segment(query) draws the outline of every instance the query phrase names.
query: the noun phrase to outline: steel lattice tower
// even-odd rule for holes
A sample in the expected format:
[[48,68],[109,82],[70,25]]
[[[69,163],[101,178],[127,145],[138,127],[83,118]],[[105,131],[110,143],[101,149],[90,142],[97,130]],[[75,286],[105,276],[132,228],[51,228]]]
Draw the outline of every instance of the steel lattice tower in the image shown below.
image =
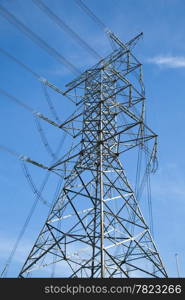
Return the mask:
[[64,95],[76,102],[77,109],[75,113],[60,125],[53,124],[66,131],[76,139],[76,146],[48,169],[58,174],[65,172],[65,182],[59,196],[51,210],[45,223],[18,277],[26,277],[31,271],[37,274],[37,270],[49,268],[51,264],[57,264],[61,277],[168,277],[147,225],[140,209],[134,190],[129,183],[125,171],[126,160],[122,165],[120,157],[127,151],[137,147],[151,154],[150,163],[156,156],[156,135],[145,123],[145,94],[142,79],[141,64],[132,53],[131,49],[141,35],[140,35],[124,45],[113,33],[109,32],[110,37],[114,43],[115,49],[109,56],[101,60],[97,65],[81,74],[78,78],[67,85]]

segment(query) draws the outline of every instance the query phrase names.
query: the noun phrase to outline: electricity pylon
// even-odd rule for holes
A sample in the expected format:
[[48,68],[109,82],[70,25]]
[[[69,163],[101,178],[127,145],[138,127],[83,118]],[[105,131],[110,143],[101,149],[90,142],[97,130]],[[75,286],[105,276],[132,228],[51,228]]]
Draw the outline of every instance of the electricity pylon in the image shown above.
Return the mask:
[[[168,277],[157,249],[151,236],[150,231],[141,212],[136,194],[128,181],[125,171],[126,160],[122,165],[121,159],[127,151],[137,147],[151,155],[148,164],[148,169],[156,157],[157,136],[145,123],[145,93],[143,84],[141,64],[130,51],[142,34],[139,35],[126,44],[120,41],[112,32],[107,32],[115,47],[112,53],[92,68],[87,70],[66,86],[66,90],[63,94],[76,103],[77,110],[63,124],[57,124],[40,115],[46,121],[68,132],[77,142],[66,155],[47,169],[59,175],[64,175],[65,182],[59,196],[51,209],[47,219],[18,277],[26,277],[30,273],[37,275],[40,269],[50,270],[52,264],[57,264],[57,277]],[[24,160],[37,164],[29,159]],[[46,168],[40,164],[38,166]]]

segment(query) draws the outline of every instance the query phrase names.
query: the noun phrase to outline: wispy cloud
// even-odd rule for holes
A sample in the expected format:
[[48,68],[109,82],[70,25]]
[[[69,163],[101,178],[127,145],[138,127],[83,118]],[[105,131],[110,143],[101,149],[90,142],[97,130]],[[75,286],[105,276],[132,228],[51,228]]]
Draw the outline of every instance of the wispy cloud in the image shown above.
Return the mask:
[[155,64],[159,66],[162,66],[168,68],[180,68],[185,67],[185,56],[168,56],[161,55],[151,58],[147,59],[147,62],[150,63]]

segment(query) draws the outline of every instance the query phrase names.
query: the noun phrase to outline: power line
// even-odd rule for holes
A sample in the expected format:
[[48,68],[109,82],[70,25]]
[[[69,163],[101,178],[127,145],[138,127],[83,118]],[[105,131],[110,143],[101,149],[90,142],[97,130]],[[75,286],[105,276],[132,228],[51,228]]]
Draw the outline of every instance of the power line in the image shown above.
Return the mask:
[[[29,72],[35,77],[39,80],[41,79],[40,75],[38,74],[29,67],[3,49],[1,47],[0,50],[1,53],[17,63],[19,65],[27,71]],[[36,115],[35,120],[37,126],[36,127],[41,137],[41,139],[46,149],[50,155],[54,158],[54,154],[45,135],[39,120],[38,115],[37,117]],[[52,114],[57,121],[60,122],[53,104],[51,98],[50,98],[45,85],[42,80],[42,82],[41,83],[45,97],[46,100],[50,109]],[[4,95],[12,100],[17,104],[20,106],[21,106],[27,110],[32,113],[35,113],[33,109],[27,105],[25,104],[14,96],[9,94],[9,93],[1,89],[0,88],[0,93]],[[1,150],[4,150],[2,149],[6,147],[0,146]],[[13,154],[11,150],[7,150],[12,154]]]
[[175,254],[176,266],[178,278],[180,278],[179,265],[178,257],[178,253]]
[[16,97],[13,95],[2,89],[0,89],[0,93],[4,95],[10,99],[11,100],[18,105],[22,107],[26,110],[30,112],[35,116],[39,118],[40,118],[48,123],[53,125],[58,128],[63,129],[65,131],[66,131],[65,128],[60,127],[60,125],[53,121],[47,118],[47,117],[40,113],[36,111],[32,108],[29,106],[25,104]]
[[[106,25],[107,24],[103,23],[101,19],[95,15],[92,11],[88,6],[84,4],[82,0],[74,0],[81,9],[97,24],[101,29],[102,30],[106,33],[111,44],[112,49],[115,50],[115,46],[112,40],[113,36],[115,37],[115,36],[111,31]],[[143,34],[143,32],[141,32],[141,33],[132,39],[127,43],[124,45],[130,49],[135,45],[137,41]]]
[[16,57],[12,55],[6,51],[4,49],[0,48],[0,52],[4,55],[7,56],[7,57],[15,62],[27,71],[31,73],[35,78],[39,79],[41,78],[39,74],[34,71],[29,67],[16,58]]
[[37,188],[28,170],[28,168],[25,161],[23,160],[21,160],[22,167],[25,178],[26,178],[29,185],[30,186],[33,193],[33,194],[38,196],[44,205],[48,206],[49,208],[51,204],[44,199],[42,195]]
[[42,82],[41,82],[43,90],[44,95],[49,107],[52,114],[55,120],[59,123],[60,123],[60,120],[57,113],[55,108],[52,102],[51,97],[50,97],[48,92],[47,90],[47,86]]
[[31,107],[24,103],[16,97],[15,96],[0,88],[0,93],[4,95],[18,105],[22,107],[26,110],[31,113],[35,116],[44,120],[58,127],[59,127],[59,125],[52,121],[48,119],[48,118],[36,111]]
[[20,242],[25,232],[28,225],[37,206],[39,200],[47,182],[49,178],[49,174],[51,174],[48,172],[42,184],[40,190],[39,188],[39,193],[36,194],[36,197],[29,213],[21,230],[16,241],[12,250],[5,265],[5,267],[2,273],[1,272],[1,277],[6,277],[6,275],[8,271],[8,269],[14,256]]
[[37,113],[32,108],[18,99],[18,98],[4,90],[0,88],[0,93],[4,95],[14,102],[18,105],[22,107],[26,110],[34,114]]
[[41,124],[40,123],[40,119],[36,117],[35,116],[35,121],[37,129],[40,135],[41,139],[42,142],[47,151],[53,158],[54,159],[56,158],[54,152],[53,152],[51,147],[44,133],[44,129],[43,131]]
[[57,127],[58,128],[60,128],[60,125],[49,119],[40,113],[34,110],[29,106],[25,104],[13,95],[9,93],[4,90],[0,89],[0,93],[4,95],[14,102],[18,105],[22,107],[29,112],[30,112],[35,116],[42,119],[43,120]]
[[41,48],[45,50],[48,54],[52,56],[60,63],[64,65],[69,69],[76,75],[79,75],[81,72],[70,62],[55,49],[48,44],[29,28],[20,21],[11,13],[1,5],[0,6],[0,12],[1,16],[2,16],[8,20],[8,22],[14,25],[30,39],[35,43]]
[[[36,78],[44,85],[49,87],[58,93],[62,95],[64,95],[61,89],[57,88],[57,87],[46,79],[42,77],[32,69],[26,65],[21,61],[14,56],[12,55],[8,52],[1,48],[0,47],[0,52],[7,57],[15,62],[20,66],[25,69],[25,70],[29,72]],[[72,99],[71,99],[65,95],[66,97],[67,98],[73,102]],[[51,105],[51,101],[50,99],[50,103]]]
[[91,11],[93,10],[91,10],[80,0],[74,0],[81,9],[88,15],[89,15],[90,18],[94,20],[93,21],[104,31],[107,32],[108,30],[107,26]]
[[[41,82],[42,87],[45,98],[48,104],[50,110],[53,116],[57,122],[60,122],[59,118],[56,111],[50,96],[49,97],[49,93],[47,91],[46,82],[41,76],[28,66],[26,65],[14,56],[12,55],[8,52],[1,48],[0,49],[0,53],[1,53],[6,56],[13,61],[17,63],[17,64],[28,72],[30,73],[37,79]],[[9,94],[3,90],[1,90],[1,93],[9,97],[11,95]],[[19,102],[18,104],[20,104],[20,102],[18,99],[16,99],[16,102]],[[14,96],[14,100],[15,102],[15,98]],[[21,105],[23,106],[22,103]],[[25,109],[25,104],[24,107]]]
[[[14,256],[25,232],[34,213],[40,199],[45,205],[49,205],[48,204],[42,197],[42,193],[49,179],[51,173],[48,170],[43,181],[39,189],[37,189],[33,183],[32,179],[29,174],[25,164],[23,160],[23,168],[24,174],[36,196],[36,197],[27,217],[20,232],[7,260],[4,268],[2,272],[1,273],[1,277],[6,277],[7,274],[11,263]],[[15,156],[20,158],[22,156],[13,150],[6,147],[2,145],[0,145],[0,150],[6,151],[7,152]],[[55,152],[55,158],[59,153],[64,142],[65,138],[66,135],[64,135],[57,148]],[[51,161],[54,162],[54,159]],[[58,192],[58,188],[57,186],[57,190]]]
[[22,155],[19,154],[15,151],[3,145],[0,145],[0,150],[7,152],[12,155],[18,158]]
[[[12,250],[10,254],[3,270],[1,274],[1,277],[6,277],[6,275],[8,271],[9,266],[15,253],[25,231],[32,216],[35,210],[39,199],[40,199],[43,188],[44,188],[47,181],[48,180],[45,180],[42,186],[40,191],[36,193],[37,196],[34,202],[23,226],[20,232]],[[12,155],[20,158],[22,156],[13,150],[6,147],[2,145],[0,145],[0,150],[2,150],[7,152]],[[50,174],[49,171],[48,174]]]
[[100,18],[95,15],[87,6],[88,5],[86,5],[80,0],[74,0],[77,4],[91,19],[99,26],[101,30],[107,34],[108,40],[110,43],[110,47],[111,45],[112,50],[115,50],[115,45],[112,40],[110,36],[109,37],[109,33],[112,31],[105,25],[106,24],[102,22]]
[[61,28],[64,30],[74,39],[94,57],[99,59],[103,58],[85,41],[72,29],[58,16],[52,11],[51,11],[49,7],[44,4],[41,0],[32,0],[33,3],[38,7],[46,14],[47,14],[49,18],[53,20],[55,24],[56,24]]
[[[35,117],[40,118],[45,121],[57,127],[58,128],[60,128],[59,124],[56,123],[50,120],[46,117],[43,115],[39,113],[29,106],[25,104],[13,95],[9,93],[4,90],[0,89],[0,93],[4,95],[14,102],[18,105],[22,107],[33,114]],[[50,149],[48,149],[46,150],[49,150],[50,154],[52,153],[53,158],[55,155],[54,156],[50,147],[45,136],[43,136],[43,131],[42,134],[42,138],[44,143],[47,148],[49,147]],[[6,147],[4,147],[0,145],[0,150],[8,151],[9,152],[14,155],[19,156],[21,156],[15,152],[14,154],[11,150],[7,150]],[[33,163],[34,162],[29,160],[29,162]],[[42,166],[37,163],[35,164],[37,165]],[[64,132],[68,132],[65,130],[64,128]],[[28,161],[27,159],[26,161]]]

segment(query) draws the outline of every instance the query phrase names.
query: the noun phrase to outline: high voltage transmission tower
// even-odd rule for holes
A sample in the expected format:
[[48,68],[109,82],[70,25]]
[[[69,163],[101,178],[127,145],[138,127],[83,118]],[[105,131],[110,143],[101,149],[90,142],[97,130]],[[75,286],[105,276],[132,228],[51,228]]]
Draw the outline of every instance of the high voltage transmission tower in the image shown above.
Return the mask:
[[130,51],[142,34],[139,35],[126,44],[119,40],[112,32],[108,33],[115,46],[113,52],[105,58],[101,60],[93,67],[85,71],[75,80],[67,84],[66,89],[63,93],[68,98],[75,102],[77,109],[64,123],[58,124],[40,115],[41,118],[67,132],[75,139],[76,145],[50,167],[46,167],[27,158],[23,157],[25,161],[36,164],[60,176],[64,176],[65,181],[61,191],[55,202],[39,235],[20,272],[19,277],[40,276],[40,270],[46,270],[45,276],[49,276],[52,264],[57,266],[57,277],[168,277],[159,254],[151,235],[150,230],[142,214],[139,204],[139,197],[129,182],[126,175],[125,170],[127,163],[125,159],[125,153],[137,147],[148,156],[147,168],[146,173],[152,171],[156,158],[157,136],[145,123],[145,93],[142,78],[142,65]]

